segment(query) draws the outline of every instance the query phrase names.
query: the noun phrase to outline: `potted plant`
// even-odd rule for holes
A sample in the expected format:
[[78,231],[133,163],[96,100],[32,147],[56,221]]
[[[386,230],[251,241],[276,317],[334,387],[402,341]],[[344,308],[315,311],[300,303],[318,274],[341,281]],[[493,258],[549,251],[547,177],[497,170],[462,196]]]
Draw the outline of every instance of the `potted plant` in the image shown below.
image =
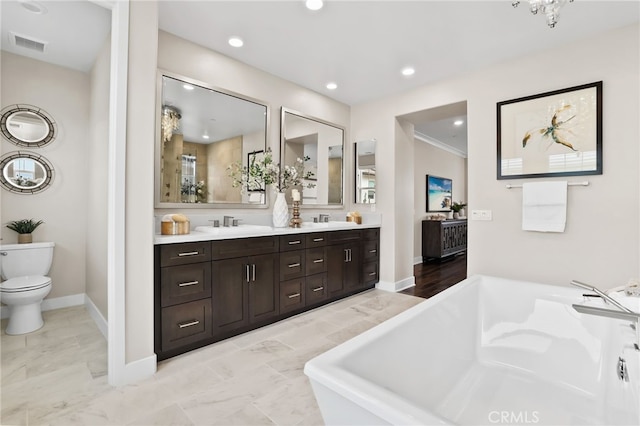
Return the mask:
[[43,220],[36,221],[32,219],[21,219],[23,220],[12,221],[7,224],[6,227],[18,233],[18,243],[32,243],[32,232],[40,225],[45,222],[41,221]]
[[468,206],[467,205],[467,204],[461,201],[459,202],[454,202],[451,207],[454,213],[454,219],[458,219],[461,217],[465,217],[464,207]]

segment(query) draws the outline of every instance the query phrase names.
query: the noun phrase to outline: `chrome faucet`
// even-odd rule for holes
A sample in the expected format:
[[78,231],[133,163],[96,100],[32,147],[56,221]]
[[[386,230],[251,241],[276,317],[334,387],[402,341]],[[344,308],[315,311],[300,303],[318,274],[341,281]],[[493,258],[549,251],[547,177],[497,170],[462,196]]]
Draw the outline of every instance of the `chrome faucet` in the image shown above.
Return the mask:
[[233,218],[232,216],[223,216],[223,225],[224,227],[228,227],[231,226]]
[[572,279],[571,284],[591,291],[595,293],[604,300],[619,309],[617,310],[577,304],[572,304],[573,309],[580,313],[623,320],[631,321],[630,327],[635,330],[636,338],[634,346],[637,351],[640,351],[640,313],[635,312],[621,304],[613,298],[595,287],[589,285]]
[[324,223],[328,223],[329,221],[329,215],[327,214],[319,214],[319,222]]

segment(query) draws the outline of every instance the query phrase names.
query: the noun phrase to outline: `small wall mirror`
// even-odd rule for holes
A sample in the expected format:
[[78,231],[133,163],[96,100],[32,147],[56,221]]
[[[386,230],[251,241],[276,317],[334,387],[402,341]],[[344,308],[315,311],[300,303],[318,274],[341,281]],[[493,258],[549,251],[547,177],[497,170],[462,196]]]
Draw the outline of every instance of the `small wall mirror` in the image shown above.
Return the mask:
[[159,124],[157,140],[156,195],[156,208],[212,208],[267,207],[265,191],[243,193],[239,187],[234,188],[227,168],[233,163],[247,164],[250,153],[266,150],[267,142],[269,112],[266,104],[234,93],[211,87],[205,83],[163,71],[159,75]]
[[31,194],[43,191],[49,187],[53,180],[53,168],[49,162],[44,157],[26,152],[11,152],[4,155],[0,160],[0,169],[2,172],[0,176],[0,183],[5,189],[15,193],[27,194]]
[[344,129],[340,126],[287,109],[282,107],[281,116],[281,165],[293,166],[298,158],[310,157],[305,163],[305,171],[310,170],[313,174],[313,188],[305,188],[301,190],[302,195],[301,204],[314,207],[323,206],[339,207],[343,205],[343,177],[344,169],[343,165]]
[[376,203],[376,163],[375,159],[376,139],[361,141],[355,143],[355,203],[372,204]]
[[0,114],[0,130],[5,138],[16,145],[26,147],[41,147],[50,143],[55,139],[57,131],[56,123],[48,113],[40,108],[31,105],[21,104],[15,104],[4,108]]

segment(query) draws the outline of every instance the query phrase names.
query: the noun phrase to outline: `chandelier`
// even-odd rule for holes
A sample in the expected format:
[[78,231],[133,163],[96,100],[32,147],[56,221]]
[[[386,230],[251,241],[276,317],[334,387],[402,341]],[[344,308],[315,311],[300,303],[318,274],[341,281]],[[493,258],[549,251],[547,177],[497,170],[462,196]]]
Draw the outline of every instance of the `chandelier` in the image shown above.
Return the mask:
[[179,121],[181,117],[178,109],[174,107],[165,105],[162,109],[162,115],[161,126],[163,138],[163,141],[166,142],[170,141],[173,134],[173,131],[179,129]]
[[[554,28],[557,23],[560,8],[569,2],[573,2],[575,0],[528,0],[531,13],[535,15],[540,11],[546,18],[547,23],[550,28]],[[520,1],[512,1],[512,6],[517,7],[520,3]]]

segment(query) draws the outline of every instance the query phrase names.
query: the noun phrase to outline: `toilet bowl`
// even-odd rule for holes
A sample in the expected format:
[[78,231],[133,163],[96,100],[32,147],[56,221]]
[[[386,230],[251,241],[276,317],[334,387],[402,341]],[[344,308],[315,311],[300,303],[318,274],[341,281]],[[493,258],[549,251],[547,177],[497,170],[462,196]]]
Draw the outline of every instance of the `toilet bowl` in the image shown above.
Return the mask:
[[50,293],[52,286],[52,279],[46,275],[51,265],[53,254],[54,243],[33,243],[29,244],[0,245],[0,272],[4,281],[0,282],[0,301],[9,307],[10,314],[8,324],[5,332],[10,335],[23,334],[37,330],[42,327],[44,323],[41,312],[41,302]]

